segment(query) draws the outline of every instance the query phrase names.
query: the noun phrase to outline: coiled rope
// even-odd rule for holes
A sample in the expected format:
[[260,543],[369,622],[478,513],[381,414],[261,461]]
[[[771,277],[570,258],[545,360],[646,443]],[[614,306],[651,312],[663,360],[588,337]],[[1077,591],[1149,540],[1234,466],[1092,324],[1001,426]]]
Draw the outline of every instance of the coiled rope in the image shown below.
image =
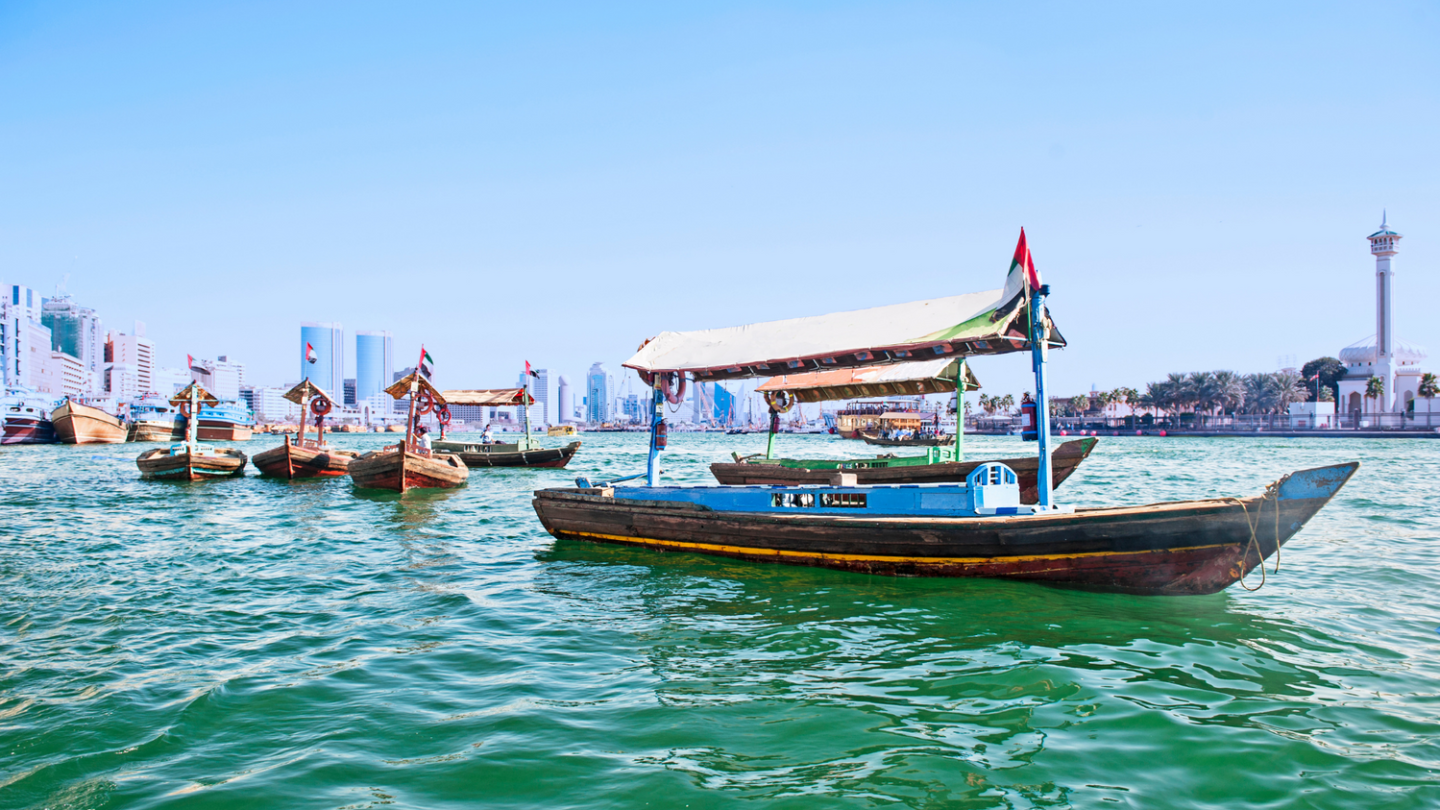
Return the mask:
[[[1237,498],[1227,498],[1241,506],[1250,534],[1249,540],[1241,554],[1239,582],[1244,589],[1251,592],[1257,591],[1264,587],[1267,581],[1266,572],[1263,562],[1263,553],[1259,546],[1256,533],[1262,519],[1264,502],[1273,500],[1275,504],[1275,529],[1274,536],[1276,545],[1274,573],[1278,574],[1281,558],[1279,488],[1291,477],[1287,476],[1267,486],[1259,501],[1254,521],[1251,521],[1248,509],[1244,501]],[[1257,564],[1262,574],[1262,582],[1254,588],[1250,588],[1245,581],[1245,565],[1252,547],[1257,554]]]

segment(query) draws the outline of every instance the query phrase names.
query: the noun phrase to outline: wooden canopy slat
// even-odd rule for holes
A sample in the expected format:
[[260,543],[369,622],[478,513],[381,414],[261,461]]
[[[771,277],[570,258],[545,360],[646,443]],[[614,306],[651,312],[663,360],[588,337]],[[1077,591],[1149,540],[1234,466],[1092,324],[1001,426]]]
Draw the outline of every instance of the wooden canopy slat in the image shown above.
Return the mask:
[[[954,392],[958,358],[947,361],[928,361],[902,366],[837,369],[772,377],[756,388],[757,393],[786,391],[803,403],[891,396],[909,396]],[[966,364],[966,391],[975,390],[981,386],[970,366]]]
[[434,399],[437,406],[447,404],[447,399],[440,391],[433,386],[428,379],[416,372],[412,372],[385,389],[386,393],[396,400],[402,399],[409,395],[412,383],[417,384],[419,388],[428,390]]
[[308,398],[315,396],[321,396],[333,403],[336,402],[334,398],[307,378],[282,396],[286,400],[303,405]]
[[527,395],[524,388],[511,388],[507,389],[472,389],[450,390],[443,392],[445,400],[453,405],[501,407],[519,406],[523,404],[534,404],[536,401],[533,395]]
[[197,382],[192,381],[190,384],[170,398],[169,404],[176,406],[190,402],[191,390],[195,389],[198,393],[198,400],[201,405],[214,407],[220,403],[219,399],[205,389]]

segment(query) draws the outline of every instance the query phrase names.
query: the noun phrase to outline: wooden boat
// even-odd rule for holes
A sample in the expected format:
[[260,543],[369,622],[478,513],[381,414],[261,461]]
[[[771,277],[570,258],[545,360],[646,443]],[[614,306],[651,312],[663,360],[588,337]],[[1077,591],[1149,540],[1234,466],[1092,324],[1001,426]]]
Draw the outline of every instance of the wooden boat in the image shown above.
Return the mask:
[[183,420],[177,420],[172,424],[163,424],[155,421],[139,422],[133,422],[129,425],[127,441],[134,442],[166,442],[184,438]]
[[578,432],[576,426],[571,424],[564,424],[560,425],[552,425],[547,428],[547,435],[551,437],[565,437],[577,435]]
[[[982,461],[978,460],[930,462],[928,456],[908,457],[882,457],[860,459],[809,459],[805,460],[752,458],[738,459],[734,463],[718,462],[711,465],[712,473],[719,483],[729,485],[784,485],[827,484],[837,472],[854,473],[859,484],[895,484],[950,483],[963,481]],[[1053,485],[1059,487],[1089,455],[1098,441],[1093,437],[1063,442],[1052,452]],[[1018,476],[1022,503],[1031,504],[1038,501],[1038,460],[1033,457],[995,459],[1009,466]]]
[[0,399],[0,431],[0,444],[4,445],[53,443],[57,441],[50,415],[54,408],[54,397],[26,388],[13,388],[5,390],[5,396]]
[[355,487],[362,489],[387,489],[403,493],[414,488],[449,488],[465,485],[470,471],[456,455],[433,452],[422,446],[417,433],[417,418],[438,409],[448,423],[449,418],[446,400],[428,379],[429,357],[422,346],[420,359],[413,372],[385,390],[395,399],[410,397],[405,438],[402,442],[363,455],[349,462],[348,472]]
[[977,464],[962,484],[859,485],[855,472],[838,471],[826,486],[660,487],[658,459],[666,444],[662,402],[675,402],[685,374],[704,381],[895,364],[950,355],[967,356],[1029,351],[1035,374],[1035,401],[1047,402],[1049,348],[1066,345],[1046,309],[1049,288],[1041,284],[1022,234],[1002,289],[853,312],[697,332],[665,332],[645,343],[625,364],[654,389],[650,449],[643,487],[577,479],[577,487],[536,491],[533,504],[544,527],[558,538],[898,576],[998,577],[1141,594],[1200,594],[1216,592],[1242,579],[1278,551],[1354,475],[1358,462],[1298,471],[1280,478],[1261,495],[1106,508],[1078,508],[1054,502],[1048,409],[1040,407],[1032,425],[1037,438],[1037,504],[1021,504],[1019,475],[1000,461]]
[[558,448],[548,448],[533,446],[527,448],[521,444],[489,444],[453,441],[438,441],[433,444],[436,451],[456,454],[469,468],[499,467],[563,468],[568,464],[583,443],[576,440]]
[[[245,454],[235,449],[206,447],[200,444],[195,420],[188,420],[186,441],[170,447],[147,450],[137,457],[136,462],[144,478],[165,480],[194,481],[243,475],[247,459]],[[190,413],[196,413],[202,405],[219,401],[197,383],[193,382],[170,400],[173,405],[188,404]]]
[[118,418],[97,408],[85,405],[69,398],[53,411],[50,417],[56,437],[60,442],[68,444],[123,443],[127,437],[127,429]]
[[558,448],[547,448],[532,439],[527,405],[535,402],[527,388],[446,390],[442,394],[448,404],[478,407],[517,407],[522,415],[522,433],[515,443],[478,442],[446,440],[444,434],[446,423],[441,421],[441,439],[432,445],[436,451],[456,454],[470,468],[504,467],[561,468],[567,465],[578,451],[582,443],[576,440]]
[[[252,461],[264,476],[289,479],[346,475],[351,461],[359,456],[357,452],[335,449],[324,442],[324,418],[333,408],[333,399],[307,378],[282,396],[302,406],[298,436],[282,438],[282,443],[255,456]],[[314,416],[317,432],[316,439],[305,438],[305,415],[307,411]]]
[[885,438],[876,433],[862,432],[859,436],[868,444],[881,446],[904,447],[935,447],[953,444],[955,440],[955,436],[938,435],[921,436],[901,439]]

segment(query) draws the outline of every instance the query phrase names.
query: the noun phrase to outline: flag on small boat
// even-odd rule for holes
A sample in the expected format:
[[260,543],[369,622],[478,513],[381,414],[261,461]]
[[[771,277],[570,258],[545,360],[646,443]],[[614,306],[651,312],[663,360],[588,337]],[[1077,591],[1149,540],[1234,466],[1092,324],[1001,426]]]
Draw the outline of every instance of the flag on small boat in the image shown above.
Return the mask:
[[308,342],[306,344],[306,360],[311,364],[315,364],[318,360],[318,355],[313,346],[313,345]]
[[1041,286],[1040,278],[1033,262],[1023,227],[1022,227],[1011,267],[1012,272],[1018,266],[1024,269],[1025,278],[1032,290]]
[[428,379],[432,376],[432,371],[434,363],[433,359],[429,353],[422,346],[422,356],[419,371],[422,376]]

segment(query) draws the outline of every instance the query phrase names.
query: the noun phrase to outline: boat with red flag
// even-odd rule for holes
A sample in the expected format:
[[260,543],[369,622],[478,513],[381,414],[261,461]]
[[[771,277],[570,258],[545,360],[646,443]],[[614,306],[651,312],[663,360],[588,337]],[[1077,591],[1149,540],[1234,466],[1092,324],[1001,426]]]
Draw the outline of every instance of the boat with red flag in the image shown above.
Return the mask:
[[451,488],[465,485],[470,471],[461,459],[453,454],[432,451],[418,418],[437,410],[448,418],[448,406],[441,392],[430,381],[433,360],[422,346],[420,360],[414,371],[385,390],[393,399],[409,398],[406,432],[403,442],[367,453],[349,463],[348,472],[356,488],[393,490],[402,493],[415,488]]
[[[247,457],[239,450],[207,446],[200,443],[198,420],[187,419],[185,441],[167,448],[157,448],[145,451],[135,461],[145,479],[196,481],[243,475]],[[218,399],[195,381],[170,398],[170,404],[178,406],[183,415],[198,413],[202,407],[219,403]]]
[[[282,396],[286,399],[299,405],[301,410],[298,435],[291,437],[283,437],[282,444],[254,456],[252,462],[264,476],[292,479],[324,476],[342,476],[347,474],[350,462],[360,455],[356,452],[334,448],[325,442],[325,418],[334,408],[334,399],[307,378]],[[313,439],[305,438],[307,417],[313,417],[316,435]]]
[[527,387],[503,389],[447,390],[442,393],[448,405],[481,407],[516,407],[522,415],[523,433],[515,442],[474,441],[446,439],[445,430],[449,423],[448,406],[443,419],[436,415],[441,428],[441,438],[432,445],[436,451],[456,454],[469,468],[508,467],[545,468],[563,468],[572,460],[582,443],[577,440],[556,448],[546,447],[532,437],[528,407],[536,401]]
[[[544,527],[557,538],[886,575],[1002,578],[1141,594],[1207,594],[1245,580],[1247,574],[1278,553],[1356,472],[1357,461],[1282,474],[1260,494],[1119,507],[1079,507],[1055,501],[1048,408],[1037,409],[1037,503],[1023,504],[1017,471],[1000,461],[981,462],[958,484],[860,485],[854,472],[837,470],[826,484],[793,486],[660,486],[658,461],[667,444],[663,403],[685,377],[705,381],[900,364],[935,358],[1026,353],[1032,361],[1038,402],[1047,402],[1049,354],[1066,345],[1048,310],[1049,287],[1041,284],[1023,233],[1001,289],[864,310],[696,332],[666,332],[646,343],[627,363],[652,388],[650,445],[645,473],[609,481],[577,480],[577,487],[537,490],[532,503]],[[617,486],[642,477],[645,485]]]

